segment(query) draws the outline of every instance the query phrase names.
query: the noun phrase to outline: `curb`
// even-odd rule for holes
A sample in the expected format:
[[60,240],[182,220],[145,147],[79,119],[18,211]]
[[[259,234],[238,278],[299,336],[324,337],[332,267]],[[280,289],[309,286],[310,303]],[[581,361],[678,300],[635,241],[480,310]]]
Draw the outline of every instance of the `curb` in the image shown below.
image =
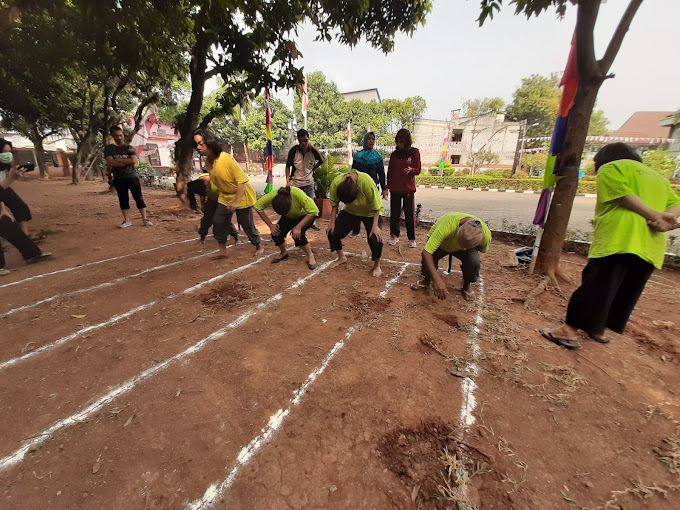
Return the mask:
[[[428,185],[417,185],[417,188],[426,188],[439,189],[452,190],[452,189],[464,191],[480,191],[504,193],[532,194],[536,194],[540,195],[543,191],[523,190],[501,189],[483,188],[461,187],[442,186]],[[581,193],[577,193],[576,196],[580,196],[588,198],[596,198],[597,194]]]

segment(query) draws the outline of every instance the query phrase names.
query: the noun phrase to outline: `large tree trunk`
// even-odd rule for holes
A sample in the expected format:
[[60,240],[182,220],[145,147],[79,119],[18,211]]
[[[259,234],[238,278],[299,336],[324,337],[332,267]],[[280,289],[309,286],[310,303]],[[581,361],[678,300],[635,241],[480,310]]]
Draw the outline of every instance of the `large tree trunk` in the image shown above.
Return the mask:
[[85,176],[89,173],[93,166],[97,155],[98,143],[97,144],[98,130],[89,130],[84,136],[78,147],[76,157],[76,165],[72,173],[72,184],[78,184],[81,177]]
[[578,185],[578,173],[590,118],[601,83],[595,84],[586,84],[579,81],[579,86],[575,100],[569,116],[563,149],[556,162],[556,172],[563,177],[556,184],[542,238],[536,263],[536,271],[545,274],[553,280],[559,271],[559,261],[572,208]]
[[34,145],[34,149],[41,179],[46,177],[47,173],[45,158],[45,155],[43,143],[44,139],[38,131],[37,127],[33,124],[31,127],[31,140]]

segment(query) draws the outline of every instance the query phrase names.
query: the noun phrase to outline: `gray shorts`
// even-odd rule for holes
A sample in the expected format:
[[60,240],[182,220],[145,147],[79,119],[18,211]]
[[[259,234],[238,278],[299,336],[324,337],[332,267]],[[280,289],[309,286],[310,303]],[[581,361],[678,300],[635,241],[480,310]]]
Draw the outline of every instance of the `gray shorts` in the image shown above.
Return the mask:
[[297,187],[305,193],[309,198],[313,199],[315,198],[315,194],[314,183],[312,183],[307,185],[301,186],[295,186]]

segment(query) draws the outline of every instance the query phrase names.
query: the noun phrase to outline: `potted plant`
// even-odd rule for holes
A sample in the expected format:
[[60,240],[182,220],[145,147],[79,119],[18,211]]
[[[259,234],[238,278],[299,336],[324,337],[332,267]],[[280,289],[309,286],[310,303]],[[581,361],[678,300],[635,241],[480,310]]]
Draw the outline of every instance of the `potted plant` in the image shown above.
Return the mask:
[[330,188],[332,181],[341,173],[333,167],[340,159],[329,154],[326,161],[314,171],[315,197],[315,202],[320,212],[320,217],[324,219],[330,218],[331,208],[329,197]]

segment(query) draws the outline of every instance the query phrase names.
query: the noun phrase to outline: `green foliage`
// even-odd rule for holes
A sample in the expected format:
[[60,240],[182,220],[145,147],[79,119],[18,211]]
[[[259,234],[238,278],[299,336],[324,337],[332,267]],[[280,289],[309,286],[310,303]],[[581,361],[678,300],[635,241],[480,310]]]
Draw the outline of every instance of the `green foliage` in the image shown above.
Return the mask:
[[520,169],[518,169],[512,177],[514,179],[524,179],[529,177],[528,173]]
[[[456,175],[448,177],[422,175],[416,176],[416,184],[421,185],[458,187],[515,190],[521,191],[528,190],[541,191],[543,188],[543,180],[538,178],[501,179],[486,177],[482,174],[477,174],[471,177]],[[578,192],[593,194],[597,192],[596,182],[579,181]]]
[[583,167],[583,170],[585,174],[585,176],[595,176],[596,174],[594,161],[592,160],[588,160]]
[[644,164],[657,171],[663,176],[667,178],[673,177],[678,170],[678,164],[676,159],[668,152],[659,147],[653,150],[645,151],[642,155],[642,160]]
[[341,172],[333,166],[339,162],[339,158],[328,154],[326,161],[314,171],[315,194],[317,198],[324,199],[329,197],[330,187],[332,182]]
[[[524,14],[528,19],[532,16],[538,16],[545,11],[547,11],[550,7],[554,7],[557,16],[561,18],[566,13],[566,8],[569,3],[574,4],[575,0],[512,0],[509,3],[515,4],[515,15]],[[481,27],[487,18],[493,19],[494,12],[499,11],[502,5],[502,0],[481,0],[480,13],[478,21]]]
[[149,163],[143,162],[138,162],[135,166],[135,168],[139,175],[146,176],[152,176],[156,175],[156,174],[153,168]]
[[604,111],[600,110],[594,110],[591,115],[588,127],[587,135],[609,135],[608,122],[604,114]]
[[475,117],[482,116],[494,113],[498,113],[503,111],[505,107],[505,101],[499,97],[489,97],[491,98],[473,99],[465,100],[462,104],[462,117]]
[[490,170],[485,170],[478,175],[491,178],[510,178],[511,169],[488,169]]
[[534,172],[541,172],[545,170],[547,164],[548,154],[547,150],[542,152],[524,154],[522,157],[521,165],[523,169],[527,170],[529,173]]
[[552,132],[559,107],[560,97],[560,92],[558,88],[559,78],[557,74],[545,76],[535,74],[523,79],[520,85],[513,94],[513,102],[507,106],[506,112],[511,117],[518,120],[527,120],[527,137],[550,136]]

